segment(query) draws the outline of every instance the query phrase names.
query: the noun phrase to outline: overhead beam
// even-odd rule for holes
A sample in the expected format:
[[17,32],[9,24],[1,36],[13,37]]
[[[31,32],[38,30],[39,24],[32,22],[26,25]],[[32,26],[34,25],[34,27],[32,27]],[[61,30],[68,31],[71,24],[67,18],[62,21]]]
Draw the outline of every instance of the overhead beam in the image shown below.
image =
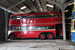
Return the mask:
[[[24,3],[23,5],[24,2],[20,4],[16,6],[16,7],[25,13],[30,13],[31,11]],[[24,6],[26,6],[26,8],[22,10],[20,8]]]
[[14,14],[16,14],[18,13],[11,10],[9,10],[4,7],[0,6],[0,8],[6,11],[10,12]]
[[[39,12],[43,12],[43,10],[41,4],[41,0],[36,0],[32,1],[32,2],[38,11]],[[43,2],[43,1],[42,0],[42,2]]]
[[9,0],[5,0],[8,2],[12,4],[15,4],[13,3]]
[[39,12],[43,12],[43,9],[40,3],[40,0],[36,0],[37,6],[37,8]]
[[66,0],[62,0],[61,3],[62,4],[63,4],[67,1]]
[[62,4],[51,0],[45,0],[48,2],[55,4],[60,8],[63,9],[60,7],[61,5]]
[[[31,0],[25,0],[27,1],[23,2],[24,6],[25,4],[27,8],[28,8],[33,12],[37,13],[38,11]],[[35,1],[36,0],[34,0],[34,1]]]
[[74,0],[72,0],[64,4],[65,9],[70,3],[74,2]]
[[1,8],[2,7],[6,7],[6,6],[0,3]]
[[10,9],[9,10],[12,8],[20,4],[26,0],[23,0],[19,2],[18,3],[11,6],[6,9]]
[[41,6],[44,12],[48,12],[46,4],[46,0],[42,0],[44,1],[40,0]]
[[51,3],[53,3],[57,5],[60,9],[64,9],[62,8],[63,6],[61,5],[64,5],[65,8],[72,2],[74,1],[72,0],[64,4],[59,3],[51,0],[45,0]]

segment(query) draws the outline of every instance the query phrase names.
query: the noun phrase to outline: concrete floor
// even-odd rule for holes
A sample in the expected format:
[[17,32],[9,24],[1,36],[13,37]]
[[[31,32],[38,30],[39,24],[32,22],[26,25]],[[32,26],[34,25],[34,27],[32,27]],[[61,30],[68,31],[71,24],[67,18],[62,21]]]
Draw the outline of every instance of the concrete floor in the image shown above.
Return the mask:
[[0,50],[75,50],[74,47],[75,49],[75,43],[71,42],[70,40],[64,41],[60,39],[51,40],[47,40],[33,39],[25,39],[21,40],[10,40],[2,42],[0,42]]

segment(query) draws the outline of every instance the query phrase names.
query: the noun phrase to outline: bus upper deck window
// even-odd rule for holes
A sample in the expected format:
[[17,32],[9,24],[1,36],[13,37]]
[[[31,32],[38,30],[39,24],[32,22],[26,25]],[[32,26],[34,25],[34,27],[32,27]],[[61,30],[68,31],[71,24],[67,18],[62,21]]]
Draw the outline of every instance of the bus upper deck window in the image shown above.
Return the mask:
[[59,17],[59,14],[55,14],[55,17]]
[[15,16],[13,16],[9,19],[14,20],[15,18]]
[[41,15],[42,18],[47,18],[47,15]]
[[54,17],[54,14],[48,14],[48,17]]
[[27,16],[22,16],[22,19],[27,19]]
[[34,18],[34,15],[30,15],[29,18]]
[[16,19],[22,19],[22,16],[17,16]]
[[39,15],[35,15],[35,18],[40,18],[42,16]]
[[12,28],[13,27],[9,26],[9,30],[12,30]]

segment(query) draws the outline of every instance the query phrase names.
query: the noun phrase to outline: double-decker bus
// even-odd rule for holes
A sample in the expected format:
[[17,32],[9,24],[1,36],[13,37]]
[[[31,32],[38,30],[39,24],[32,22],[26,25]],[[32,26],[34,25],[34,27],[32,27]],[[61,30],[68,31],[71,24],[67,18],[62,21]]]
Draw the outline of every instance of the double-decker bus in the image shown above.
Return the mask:
[[72,14],[71,21],[71,41],[75,42],[75,4],[72,10]]
[[75,41],[75,12],[72,13],[71,24],[71,39],[74,43]]
[[46,12],[44,13],[35,13],[21,14],[14,14],[10,16],[9,25],[8,38],[10,39],[23,38],[34,38],[47,39],[45,38],[51,39],[56,38],[58,36],[62,36],[63,35],[62,28],[62,17],[61,13],[57,12]]

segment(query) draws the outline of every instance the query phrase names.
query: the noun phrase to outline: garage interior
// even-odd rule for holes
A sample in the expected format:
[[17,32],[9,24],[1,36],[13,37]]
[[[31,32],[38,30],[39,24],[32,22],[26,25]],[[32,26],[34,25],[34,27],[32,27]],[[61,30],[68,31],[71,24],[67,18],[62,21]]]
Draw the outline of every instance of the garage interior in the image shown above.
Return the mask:
[[[14,41],[16,40],[12,41],[14,40],[9,41],[7,38],[8,36],[8,27],[9,19],[11,14],[17,14],[30,13],[34,13],[49,12],[55,12],[53,11],[60,12],[62,14],[63,26],[63,40],[49,40],[48,39],[48,44],[50,42],[49,46],[51,43],[53,43],[51,44],[56,46],[56,44],[52,44],[54,43],[58,43],[57,44],[60,45],[59,42],[61,43],[65,43],[64,44],[60,44],[62,45],[64,46],[66,44],[67,45],[66,48],[70,48],[69,47],[69,45],[70,45],[71,49],[70,47],[71,50],[73,46],[74,48],[74,43],[72,43],[69,39],[67,42],[66,38],[66,34],[69,33],[65,31],[70,31],[71,30],[70,26],[71,28],[71,21],[72,9],[74,5],[74,0],[14,0],[16,1],[12,0],[0,0],[0,18],[1,16],[0,21],[0,31],[1,29],[0,34],[0,39],[1,43],[5,43],[5,45],[6,46],[8,46],[8,44],[6,44],[5,41],[7,41],[7,43],[9,43],[10,46],[10,42],[13,43],[16,42],[15,44],[17,45],[15,46],[18,46],[17,42],[21,45],[22,43],[19,42],[22,42],[20,39],[20,41]],[[43,41],[46,43],[47,41],[47,40],[42,40],[42,41],[40,40],[36,40],[38,39],[34,40],[30,40],[30,41],[28,40],[24,40],[23,42],[27,42],[24,44],[27,45],[29,41],[30,45],[31,47],[33,42],[37,43],[38,41],[38,44],[40,44],[40,45],[32,47],[30,48],[41,48],[37,46],[43,45]],[[58,50],[58,49],[61,50],[59,48],[55,48]],[[61,48],[65,48],[65,47],[59,47]],[[40,41],[42,44],[39,43]],[[23,49],[25,48],[20,48]],[[70,42],[71,44],[69,44]],[[1,45],[0,47],[2,47]],[[30,42],[31,41],[31,43]]]

